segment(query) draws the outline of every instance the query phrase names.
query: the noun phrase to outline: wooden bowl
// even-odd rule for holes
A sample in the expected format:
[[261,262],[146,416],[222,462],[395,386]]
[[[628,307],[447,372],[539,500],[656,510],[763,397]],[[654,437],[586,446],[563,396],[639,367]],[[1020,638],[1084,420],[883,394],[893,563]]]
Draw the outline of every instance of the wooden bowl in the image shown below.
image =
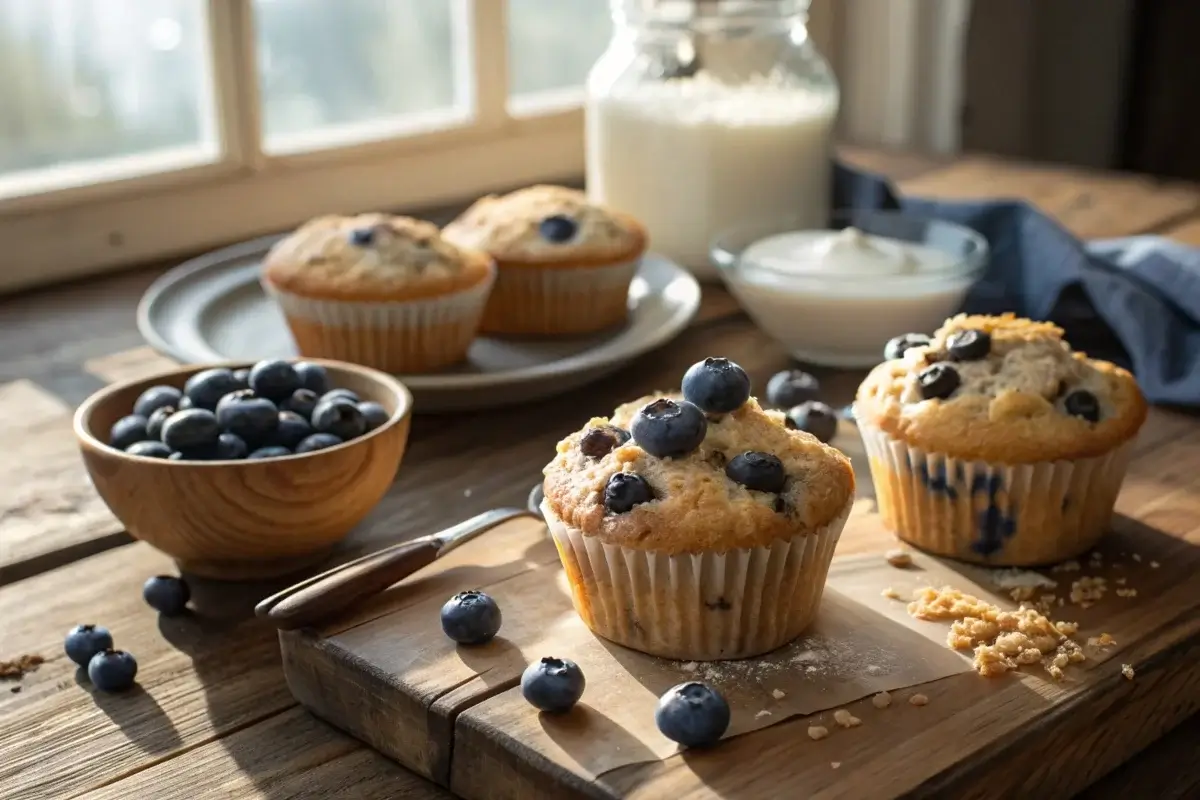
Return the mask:
[[74,428],[88,472],[100,496],[132,536],[149,543],[175,559],[183,571],[215,579],[240,580],[264,578],[287,574],[318,562],[366,516],[390,488],[405,450],[410,426],[412,398],[407,388],[394,378],[376,370],[341,362],[305,359],[326,366],[333,387],[351,389],[363,399],[381,403],[391,416],[387,423],[364,436],[333,448],[272,459],[241,461],[173,461],[131,455],[106,445],[112,423],[131,412],[135,399],[148,387],[161,384],[181,387],[191,375],[214,366],[241,368],[250,364],[234,363],[185,367],[148,378],[116,384],[97,392],[79,407],[74,418]]

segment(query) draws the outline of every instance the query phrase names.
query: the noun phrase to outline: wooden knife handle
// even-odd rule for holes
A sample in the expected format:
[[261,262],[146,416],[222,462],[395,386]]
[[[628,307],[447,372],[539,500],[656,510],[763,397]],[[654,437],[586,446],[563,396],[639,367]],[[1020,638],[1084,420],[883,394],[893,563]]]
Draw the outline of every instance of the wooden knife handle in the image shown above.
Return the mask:
[[427,538],[392,546],[386,550],[331,570],[259,603],[256,613],[272,622],[279,630],[291,630],[315,624],[333,617],[360,601],[377,594],[433,562],[438,556],[441,543]]

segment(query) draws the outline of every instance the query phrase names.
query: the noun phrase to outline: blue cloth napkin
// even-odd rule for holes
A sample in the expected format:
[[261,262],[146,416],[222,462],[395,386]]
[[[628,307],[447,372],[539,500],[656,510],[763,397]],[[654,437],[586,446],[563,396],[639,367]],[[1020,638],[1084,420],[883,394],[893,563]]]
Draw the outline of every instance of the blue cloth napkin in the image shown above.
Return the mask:
[[912,215],[942,219],[971,227],[986,237],[990,246],[990,262],[984,275],[965,300],[964,312],[993,314],[1008,311],[1030,318],[1051,321],[1063,328],[1073,348],[1131,369],[1150,403],[1200,407],[1200,251],[1157,236],[1140,236],[1083,243],[1029,203],[1009,200],[958,202],[898,196],[884,178],[840,165],[835,169],[834,208],[899,210]]

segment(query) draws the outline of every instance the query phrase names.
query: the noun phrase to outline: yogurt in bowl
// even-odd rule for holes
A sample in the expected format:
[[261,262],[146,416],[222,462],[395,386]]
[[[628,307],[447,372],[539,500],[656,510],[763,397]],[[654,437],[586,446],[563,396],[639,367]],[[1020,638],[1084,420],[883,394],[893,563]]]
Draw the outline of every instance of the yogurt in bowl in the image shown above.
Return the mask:
[[933,330],[961,307],[967,293],[986,267],[988,246],[981,234],[957,224],[885,211],[854,211],[837,214],[830,230],[803,230],[790,219],[747,225],[717,237],[710,254],[727,286],[759,328],[785,346],[794,359],[847,369],[877,365],[887,340],[907,332]]

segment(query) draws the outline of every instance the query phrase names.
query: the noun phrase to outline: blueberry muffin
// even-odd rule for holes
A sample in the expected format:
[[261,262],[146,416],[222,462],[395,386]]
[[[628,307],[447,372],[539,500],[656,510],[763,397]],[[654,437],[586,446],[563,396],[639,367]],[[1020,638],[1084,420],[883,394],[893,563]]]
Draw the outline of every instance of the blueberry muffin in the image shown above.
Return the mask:
[[436,370],[464,360],[471,341],[475,338],[490,289],[495,281],[495,266],[488,254],[447,243],[433,224],[409,218],[375,213],[355,216],[322,216],[307,223],[272,247],[264,262],[262,283],[280,305],[301,355],[348,361],[394,373],[416,373]]
[[1091,548],[1106,530],[1130,456],[1131,445],[1149,410],[1133,377],[1123,369],[1071,350],[1058,326],[1009,316],[959,316],[949,319],[932,337],[912,333],[889,342],[884,358],[859,387],[854,408],[867,449],[881,516],[900,538],[933,553],[996,566],[1032,566],[1070,559]]
[[621,645],[657,656],[690,660],[747,658],[773,650],[798,636],[816,617],[833,552],[853,504],[855,483],[848,458],[806,433],[787,428],[781,415],[767,414],[749,394],[749,382],[741,368],[723,359],[708,359],[691,368],[683,383],[683,396],[655,395],[621,406],[611,418],[596,418],[558,444],[556,457],[545,469],[543,512],[565,568],[577,613],[594,632]]
[[445,237],[456,244],[489,252],[498,265],[498,278],[484,315],[482,331],[494,335],[546,336],[592,333],[621,323],[626,319],[628,291],[648,242],[643,226],[632,217],[589,202],[583,192],[562,187],[538,185],[501,196],[490,196],[480,199],[442,231]]

